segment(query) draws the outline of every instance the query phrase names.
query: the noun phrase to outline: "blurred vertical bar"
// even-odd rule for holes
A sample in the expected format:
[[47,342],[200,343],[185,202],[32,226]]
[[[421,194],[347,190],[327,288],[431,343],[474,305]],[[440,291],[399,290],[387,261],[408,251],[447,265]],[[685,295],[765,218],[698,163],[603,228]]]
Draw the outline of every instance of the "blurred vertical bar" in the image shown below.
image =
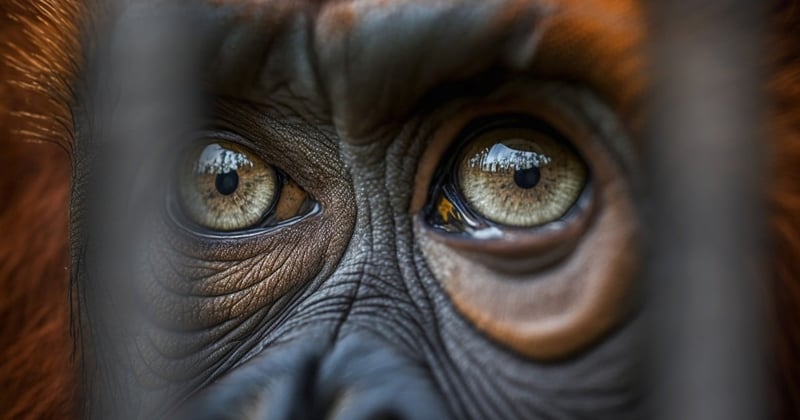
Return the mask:
[[650,135],[645,145],[649,185],[643,201],[643,211],[649,231],[648,254],[645,269],[648,291],[649,339],[653,383],[652,418],[675,420],[732,420],[765,418],[763,349],[766,337],[762,308],[764,233],[764,215],[762,207],[764,127],[764,33],[767,2],[744,0],[652,0],[648,1],[654,89]]
[[163,412],[162,400],[169,396],[169,390],[148,383],[140,374],[146,371],[138,340],[149,340],[147,302],[142,302],[142,288],[148,287],[142,276],[157,274],[164,267],[153,267],[144,256],[147,247],[152,247],[159,218],[163,217],[166,187],[172,181],[175,148],[193,125],[199,110],[198,39],[190,30],[202,30],[191,25],[186,11],[160,3],[110,0],[108,17],[90,42],[93,47],[89,70],[88,127],[82,127],[89,135],[79,135],[79,154],[88,161],[86,177],[89,207],[83,221],[87,233],[85,237],[84,271],[78,278],[82,292],[83,333],[91,337],[88,342],[91,359],[88,417],[121,419],[146,417]]

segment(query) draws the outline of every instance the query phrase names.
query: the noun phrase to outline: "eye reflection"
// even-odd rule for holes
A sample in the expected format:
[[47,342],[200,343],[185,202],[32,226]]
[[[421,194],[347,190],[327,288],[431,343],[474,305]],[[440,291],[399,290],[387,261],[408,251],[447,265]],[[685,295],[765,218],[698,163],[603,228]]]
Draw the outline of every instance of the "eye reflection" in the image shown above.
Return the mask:
[[[469,159],[468,166],[470,170],[479,170],[483,172],[513,174],[513,180],[517,187],[527,189],[535,187],[541,179],[541,173],[539,168],[550,163],[552,159],[541,152],[541,148],[535,143],[526,144],[525,139],[510,139],[495,144],[480,151]],[[523,150],[527,147],[536,149],[532,151]]]
[[451,169],[440,171],[441,178],[437,186],[439,193],[435,194],[430,217],[433,225],[451,231],[478,230],[494,224],[516,227],[537,227],[554,221],[564,216],[577,200],[587,183],[588,171],[585,164],[560,133],[541,122],[511,119],[499,124],[491,124],[466,135],[472,138],[463,145],[454,162],[449,163]]
[[194,173],[212,175],[216,174],[215,181],[215,185],[217,192],[223,195],[228,195],[232,194],[237,190],[239,182],[238,168],[253,168],[254,164],[247,156],[241,153],[223,148],[220,144],[214,143],[204,147],[194,166]]
[[217,141],[203,144],[192,149],[182,164],[178,189],[182,210],[191,221],[200,226],[214,231],[227,232],[272,225],[309,213],[316,204],[303,189],[251,151],[234,143],[223,141]]
[[181,174],[180,195],[185,211],[194,222],[211,229],[223,231],[229,231],[248,227],[258,222],[267,212],[273,204],[279,188],[276,171],[252,153],[226,141],[204,145],[189,156]]

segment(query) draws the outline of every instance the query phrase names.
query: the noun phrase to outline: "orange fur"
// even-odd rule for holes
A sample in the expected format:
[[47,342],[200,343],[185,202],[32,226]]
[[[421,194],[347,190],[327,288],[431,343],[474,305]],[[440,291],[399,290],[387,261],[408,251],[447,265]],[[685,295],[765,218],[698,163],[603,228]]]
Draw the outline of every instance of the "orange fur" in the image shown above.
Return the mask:
[[69,335],[67,213],[66,208],[69,192],[69,167],[65,152],[54,147],[36,144],[19,144],[12,147],[3,142],[0,164],[4,172],[0,186],[2,201],[0,208],[0,229],[4,238],[0,243],[0,318],[3,322],[0,334],[0,412],[8,418],[66,418],[72,411],[75,378],[72,371],[72,346]]
[[68,249],[68,214],[70,166],[68,152],[70,121],[67,105],[69,94],[69,79],[74,72],[69,55],[77,49],[77,40],[69,8],[46,1],[31,3],[3,2],[0,7],[0,77],[0,199],[0,321],[0,418],[76,418],[76,372],[70,335]]
[[[72,99],[71,82],[78,69],[80,23],[86,14],[79,0],[6,0],[0,4],[0,89],[0,267],[0,416],[11,418],[69,418],[77,416],[78,384],[73,344],[69,335],[68,232],[69,159],[71,122],[68,105]],[[776,1],[770,44],[772,74],[769,86],[773,102],[770,118],[772,156],[768,214],[773,244],[770,312],[774,321],[774,345],[771,353],[776,380],[775,405],[779,418],[796,418],[800,413],[800,37],[800,1]]]

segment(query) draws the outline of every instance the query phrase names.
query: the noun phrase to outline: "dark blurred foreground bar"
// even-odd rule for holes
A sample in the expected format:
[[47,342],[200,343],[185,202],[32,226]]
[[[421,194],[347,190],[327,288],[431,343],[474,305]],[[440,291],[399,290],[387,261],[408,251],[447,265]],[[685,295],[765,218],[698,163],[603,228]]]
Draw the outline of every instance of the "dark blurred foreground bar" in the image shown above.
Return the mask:
[[766,2],[738,0],[650,0],[648,13],[651,31],[651,61],[654,86],[650,130],[645,149],[648,184],[642,202],[648,245],[648,257],[645,262],[647,306],[652,393],[651,418],[675,420],[757,419],[766,418],[762,346],[767,338],[762,313],[765,275],[761,272],[765,241],[761,190],[763,186],[763,87],[764,27]]
[[160,399],[170,394],[168,389],[149,389],[137,375],[142,369],[133,363],[140,340],[149,337],[147,315],[142,293],[144,273],[165,270],[142,258],[144,251],[153,245],[155,222],[164,212],[165,190],[172,178],[175,150],[178,140],[193,128],[203,106],[197,72],[201,29],[189,19],[187,10],[163,6],[154,11],[147,9],[147,2],[111,0],[106,21],[96,30],[100,32],[93,40],[88,70],[90,91],[84,101],[90,117],[79,131],[78,154],[91,165],[80,165],[78,169],[88,171],[75,176],[89,180],[86,193],[88,200],[86,233],[81,239],[84,249],[79,266],[78,281],[82,320],[93,356],[88,374],[88,417],[115,419],[140,418],[162,412]]

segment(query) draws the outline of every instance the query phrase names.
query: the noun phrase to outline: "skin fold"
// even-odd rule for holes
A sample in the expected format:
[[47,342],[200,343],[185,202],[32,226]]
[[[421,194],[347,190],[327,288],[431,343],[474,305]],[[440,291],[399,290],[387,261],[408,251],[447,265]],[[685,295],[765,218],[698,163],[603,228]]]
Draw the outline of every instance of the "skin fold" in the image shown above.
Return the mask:
[[[640,155],[648,87],[646,67],[646,17],[640,3],[632,0],[470,1],[363,1],[293,2],[234,0],[183,3],[139,2],[121,12],[97,2],[16,0],[0,6],[0,129],[2,181],[0,185],[0,280],[8,292],[0,301],[4,324],[0,337],[0,410],[13,418],[129,417],[244,418],[642,418],[647,390],[639,374],[645,362],[636,348],[643,324],[636,296],[642,229],[632,200],[641,183]],[[510,115],[531,117],[557,129],[586,165],[591,178],[572,210],[551,224],[518,230],[499,225],[452,234],[431,223],[433,202],[449,161],[458,158],[475,122]],[[777,418],[794,418],[800,396],[798,384],[800,233],[800,3],[776,0],[772,6],[764,65],[769,71],[768,152],[769,279],[771,408]],[[204,228],[181,211],[177,166],[191,164],[190,146],[221,140],[241,146],[293,186],[295,219],[224,232]],[[145,57],[136,47],[154,39],[161,58],[179,55],[166,35],[137,26],[166,9],[191,22],[190,42],[199,49],[172,72],[153,72],[152,87],[129,89],[153,67],[103,66],[122,57]],[[189,102],[205,106],[186,110],[168,101],[187,84]],[[142,43],[125,44],[130,27]],[[126,127],[125,114],[142,117]],[[158,131],[165,119],[175,131]]]

